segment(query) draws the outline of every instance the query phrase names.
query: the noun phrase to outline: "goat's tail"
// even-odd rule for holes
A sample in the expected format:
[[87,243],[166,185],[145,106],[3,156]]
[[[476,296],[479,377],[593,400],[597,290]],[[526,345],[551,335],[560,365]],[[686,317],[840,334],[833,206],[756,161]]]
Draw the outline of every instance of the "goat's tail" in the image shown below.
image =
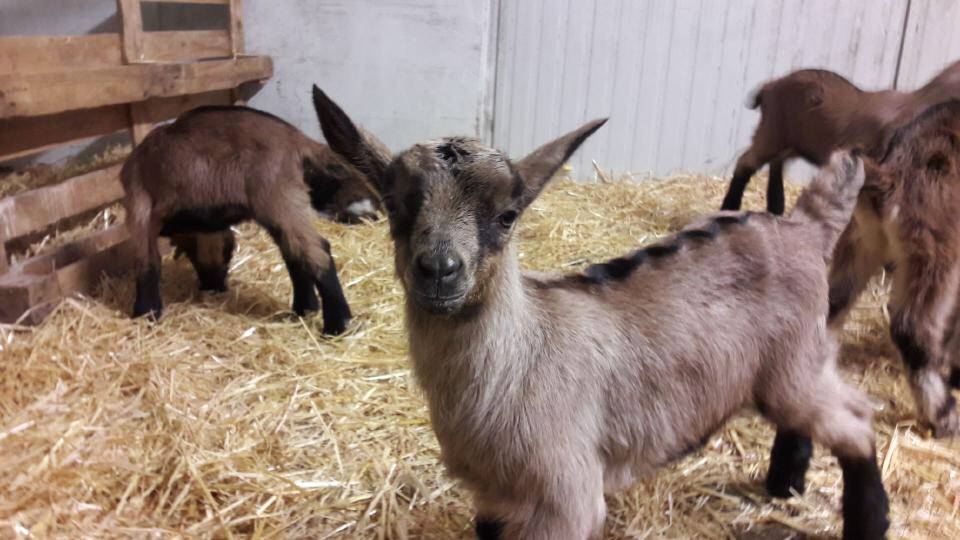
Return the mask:
[[767,84],[761,84],[752,90],[748,95],[745,104],[746,107],[751,110],[759,108],[761,105],[762,95],[765,88]]
[[839,237],[849,222],[865,178],[864,164],[859,156],[859,152],[838,151],[833,153],[827,165],[821,168],[800,196],[791,215],[792,220],[809,224],[814,234],[821,238],[824,258],[829,258]]

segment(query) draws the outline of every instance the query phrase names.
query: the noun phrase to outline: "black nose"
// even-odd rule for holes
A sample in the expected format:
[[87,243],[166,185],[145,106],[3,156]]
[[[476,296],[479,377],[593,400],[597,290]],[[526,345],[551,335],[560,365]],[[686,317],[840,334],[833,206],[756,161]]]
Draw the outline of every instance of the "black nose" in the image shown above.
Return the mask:
[[459,272],[462,267],[462,261],[460,257],[454,254],[446,253],[423,253],[417,257],[417,267],[422,276],[431,279],[441,279],[448,278]]

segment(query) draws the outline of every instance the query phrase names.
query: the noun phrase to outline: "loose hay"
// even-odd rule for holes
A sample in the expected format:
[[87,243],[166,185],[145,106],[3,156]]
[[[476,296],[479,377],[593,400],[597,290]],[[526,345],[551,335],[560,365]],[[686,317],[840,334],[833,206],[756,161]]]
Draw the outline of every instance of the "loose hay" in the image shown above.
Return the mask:
[[[318,221],[318,229],[332,241],[347,296],[357,317],[345,337],[322,338],[320,317],[300,321],[289,314],[290,284],[280,256],[266,234],[252,226],[242,226],[228,294],[199,294],[187,260],[164,260],[165,317],[158,325],[127,318],[134,293],[130,279],[107,279],[96,297],[67,300],[38,328],[0,326],[0,536],[69,537],[257,537],[444,538],[471,537],[469,495],[443,474],[423,402],[410,377],[401,316],[401,291],[392,274],[392,256],[385,222],[350,227]],[[834,459],[818,447],[804,497],[785,502],[771,502],[761,485],[774,432],[752,412],[729,423],[700,451],[609,500],[607,531],[610,537],[778,537],[839,534],[840,475]],[[878,400],[879,453],[892,504],[892,537],[960,538],[960,447],[932,439],[913,423],[912,401],[886,330],[884,283],[877,283],[859,304],[845,335],[842,357],[845,374]],[[524,218],[519,230],[522,265],[532,269],[572,269],[625,252],[719,206],[725,184],[706,177],[678,177],[644,183],[612,182],[588,185],[557,181]],[[747,195],[748,206],[763,207],[758,189]]]

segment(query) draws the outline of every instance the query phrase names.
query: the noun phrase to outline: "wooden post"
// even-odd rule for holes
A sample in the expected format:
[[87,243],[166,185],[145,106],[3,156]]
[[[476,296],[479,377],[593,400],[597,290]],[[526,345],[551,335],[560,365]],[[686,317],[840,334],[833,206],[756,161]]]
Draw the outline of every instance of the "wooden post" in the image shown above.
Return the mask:
[[[235,58],[240,55],[244,54],[244,38],[242,20],[242,0],[230,0],[229,5],[229,30],[232,56]],[[238,87],[236,87],[231,90],[231,99],[233,104],[244,104]]]
[[122,21],[122,50],[124,63],[129,64],[142,62],[144,60],[143,53],[143,29],[141,7],[140,0],[117,0],[118,8]]

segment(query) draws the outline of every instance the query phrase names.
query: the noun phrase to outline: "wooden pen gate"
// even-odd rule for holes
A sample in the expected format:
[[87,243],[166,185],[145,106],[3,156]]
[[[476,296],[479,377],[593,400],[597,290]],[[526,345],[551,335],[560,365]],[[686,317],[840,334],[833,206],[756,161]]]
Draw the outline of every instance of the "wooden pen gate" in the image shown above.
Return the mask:
[[[165,3],[220,4],[229,8],[229,28],[220,30],[144,32],[140,0],[116,0],[123,27],[121,33],[74,36],[22,36],[0,37],[0,161],[129,129],[134,145],[140,142],[155,124],[175,117],[185,111],[204,104],[227,104],[239,101],[238,87],[243,83],[266,80],[273,74],[271,58],[244,54],[241,0],[161,0]],[[114,165],[0,200],[0,322],[38,323],[66,295],[94,287],[104,272],[117,273],[128,268],[126,248],[127,232],[123,223],[90,234],[45,253],[11,264],[7,248],[12,241],[47,231],[68,219],[114,203],[124,196],[119,179],[120,165]]]

